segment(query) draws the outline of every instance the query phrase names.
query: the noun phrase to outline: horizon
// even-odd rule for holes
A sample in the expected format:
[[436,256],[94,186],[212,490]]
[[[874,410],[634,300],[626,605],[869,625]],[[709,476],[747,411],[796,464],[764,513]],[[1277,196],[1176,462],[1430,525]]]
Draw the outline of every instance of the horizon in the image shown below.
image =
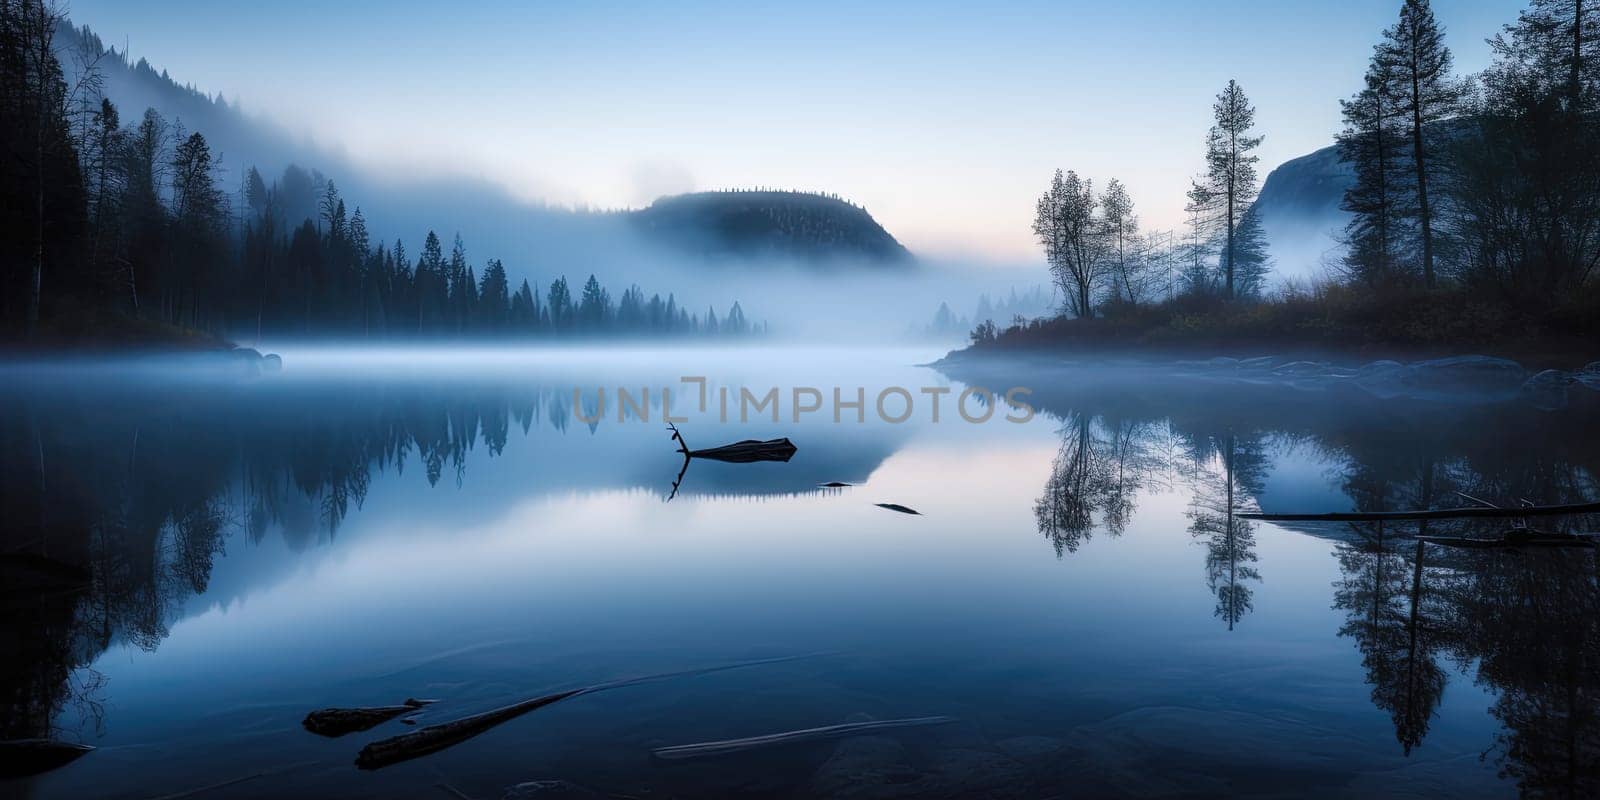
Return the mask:
[[[1019,3],[991,16],[904,12],[904,6],[826,13],[739,6],[702,25],[658,8],[632,9],[619,24],[617,8],[525,9],[494,3],[444,10],[418,5],[374,16],[361,4],[326,11],[304,1],[242,12],[184,0],[162,0],[133,9],[103,0],[78,0],[70,18],[130,57],[343,155],[365,172],[392,180],[462,177],[488,180],[523,202],[592,209],[638,208],[665,194],[765,186],[831,193],[864,207],[895,237],[919,255],[1010,264],[1041,259],[1026,220],[1056,167],[1075,170],[1102,186],[1114,177],[1126,184],[1146,229],[1178,228],[1189,176],[1199,172],[1211,102],[1230,77],[1239,80],[1258,110],[1263,177],[1279,164],[1330,145],[1340,126],[1338,100],[1355,91],[1372,44],[1395,17],[1394,2],[1375,0],[1304,9],[1237,0],[1204,11],[1165,1],[1118,9]],[[1459,73],[1476,73],[1490,62],[1485,39],[1516,18],[1518,0],[1436,3]],[[1131,30],[1144,39],[1125,48],[1150,57],[1140,64],[1116,64]],[[1074,122],[1116,108],[1116,125]],[[1059,30],[1073,32],[1057,49],[1039,48]],[[734,76],[727,64],[763,63]],[[1197,54],[1216,50],[1226,55],[1196,64]],[[527,87],[513,77],[524,74],[542,79]],[[1117,80],[1085,80],[1111,71]]]

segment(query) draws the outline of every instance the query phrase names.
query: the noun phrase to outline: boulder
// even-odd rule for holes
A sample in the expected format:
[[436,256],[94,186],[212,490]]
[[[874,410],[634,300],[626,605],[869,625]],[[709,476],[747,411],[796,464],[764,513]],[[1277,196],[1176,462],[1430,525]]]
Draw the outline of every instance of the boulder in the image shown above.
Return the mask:
[[268,354],[262,357],[261,368],[264,372],[281,372],[282,368],[282,358],[277,354]]

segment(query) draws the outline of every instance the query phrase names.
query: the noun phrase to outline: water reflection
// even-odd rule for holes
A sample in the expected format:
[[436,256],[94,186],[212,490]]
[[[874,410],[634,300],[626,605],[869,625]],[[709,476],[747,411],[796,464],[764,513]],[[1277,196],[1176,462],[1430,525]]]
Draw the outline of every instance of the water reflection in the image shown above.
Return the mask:
[[[248,547],[276,536],[294,553],[336,538],[344,518],[365,503],[376,477],[420,464],[428,485],[464,488],[475,452],[492,462],[504,456],[516,430],[533,451],[517,465],[518,489],[500,500],[513,503],[531,482],[544,492],[640,489],[667,497],[680,491],[672,477],[681,459],[657,426],[590,414],[591,422],[573,424],[574,387],[513,380],[454,383],[448,391],[413,381],[369,381],[298,384],[168,383],[144,379],[49,382],[0,395],[0,461],[6,468],[0,487],[0,588],[0,698],[0,740],[58,737],[82,738],[90,732],[56,728],[62,718],[101,721],[105,682],[89,665],[117,644],[154,652],[167,637],[189,598],[207,593],[215,564],[231,540]],[[899,431],[818,429],[803,457],[782,471],[705,462],[683,491],[706,497],[754,498],[814,492],[816,484],[833,478],[860,480],[894,450]],[[450,505],[444,513],[459,519],[485,509]],[[660,397],[649,411],[658,420],[664,411]],[[595,404],[595,395],[577,392],[580,402]]]
[[[1216,600],[1215,615],[1232,629],[1254,609],[1253,586],[1264,580],[1255,551],[1261,524],[1237,516],[1271,503],[1268,484],[1274,461],[1308,453],[1331,465],[1343,507],[1279,507],[1275,511],[1392,511],[1494,503],[1502,505],[1586,503],[1600,496],[1594,441],[1600,441],[1600,418],[1580,412],[1554,413],[1518,406],[1460,408],[1420,405],[1367,408],[1255,386],[1248,396],[1223,386],[1164,394],[1140,383],[1087,388],[1065,385],[1035,395],[1041,408],[1061,421],[1059,450],[1034,511],[1038,527],[1059,555],[1074,553],[1097,532],[1117,538],[1136,512],[1127,489],[1166,483],[1188,495],[1189,533],[1205,550],[1203,575]],[[1332,605],[1347,616],[1338,633],[1356,644],[1374,707],[1388,714],[1404,755],[1423,745],[1453,674],[1494,691],[1493,715],[1505,728],[1487,753],[1528,797],[1584,797],[1600,795],[1600,558],[1593,549],[1460,549],[1423,544],[1421,535],[1498,539],[1511,522],[1490,520],[1427,520],[1412,523],[1278,524],[1333,541],[1341,578],[1332,586]],[[1572,517],[1534,520],[1542,529],[1560,532],[1596,530],[1596,519]]]
[[[387,381],[161,387],[142,382],[4,393],[0,626],[0,737],[94,738],[111,677],[127,718],[163,704],[159,678],[203,676],[216,703],[287,705],[291,732],[202,742],[145,725],[117,745],[154,740],[212,755],[237,745],[241,773],[281,745],[283,762],[322,757],[344,768],[350,753],[302,752],[297,719],[313,705],[424,696],[434,680],[452,701],[492,704],[527,681],[637,674],[719,661],[730,640],[761,642],[766,656],[839,647],[852,651],[763,706],[756,675],[733,704],[713,685],[624,701],[573,746],[592,775],[626,774],[625,793],[686,779],[630,759],[650,741],[697,741],[844,722],[865,709],[880,718],[950,713],[996,731],[983,738],[964,728],[916,759],[930,771],[977,760],[987,766],[950,779],[952,797],[977,785],[1120,788],[1180,786],[1226,749],[1240,786],[1269,793],[1306,776],[1341,789],[1360,763],[1368,780],[1428,780],[1439,755],[1464,786],[1478,752],[1511,783],[1530,796],[1592,796],[1600,791],[1596,743],[1599,568],[1593,551],[1464,550],[1419,543],[1419,536],[1499,537],[1505,529],[1486,521],[1332,524],[1250,522],[1241,513],[1574,502],[1596,497],[1598,421],[1574,412],[1347,404],[1269,390],[1106,382],[1035,385],[1033,426],[747,425],[690,436],[697,445],[792,435],[800,448],[789,464],[695,462],[673,503],[665,504],[684,461],[660,423],[577,422],[570,380],[458,380],[448,385]],[[267,581],[256,566],[278,542],[304,564],[335,550],[350,561],[321,575],[310,569],[240,615],[199,613]],[[519,738],[480,741],[438,762],[471,776],[560,761]],[[707,769],[751,796],[803,790],[831,749],[762,770]],[[216,637],[257,634],[296,655],[283,685],[269,687],[261,650],[218,648],[219,675],[186,673],[163,660],[212,658]],[[82,788],[126,765],[105,757],[52,773],[55,787]],[[125,679],[107,649],[162,650]],[[1538,519],[1540,527],[1594,531],[1594,520]],[[503,734],[565,738],[572,729],[530,726]],[[593,654],[597,641],[628,643],[615,663]],[[877,501],[908,502],[924,515],[884,514]],[[365,790],[331,767],[313,780]],[[191,764],[183,752],[141,776]],[[1316,560],[1286,563],[1284,541]],[[490,642],[482,661],[455,657]],[[591,742],[625,742],[597,757]],[[818,494],[830,480],[857,486]],[[390,525],[388,513],[427,524]]]

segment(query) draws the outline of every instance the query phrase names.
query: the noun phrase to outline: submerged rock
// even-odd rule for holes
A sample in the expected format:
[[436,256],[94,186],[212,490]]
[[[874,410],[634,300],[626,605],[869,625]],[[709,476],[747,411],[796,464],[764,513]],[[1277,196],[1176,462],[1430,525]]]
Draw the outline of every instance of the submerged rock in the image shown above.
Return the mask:
[[277,354],[268,354],[262,357],[261,367],[264,372],[280,372],[282,369],[282,358]]

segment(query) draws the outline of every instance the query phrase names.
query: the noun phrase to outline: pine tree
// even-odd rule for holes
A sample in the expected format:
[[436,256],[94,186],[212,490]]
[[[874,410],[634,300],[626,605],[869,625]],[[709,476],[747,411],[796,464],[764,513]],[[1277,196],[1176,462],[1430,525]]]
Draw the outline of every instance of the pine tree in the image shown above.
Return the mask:
[[1252,204],[1243,214],[1236,229],[1234,239],[1236,267],[1236,283],[1237,297],[1259,298],[1266,288],[1267,277],[1271,270],[1271,262],[1268,252],[1268,243],[1256,205]]
[[465,330],[475,295],[476,286],[469,274],[464,244],[458,232],[454,238],[451,254],[445,272],[445,279],[448,290],[448,308],[449,324],[455,332],[459,333]]
[[480,285],[479,300],[479,316],[484,330],[497,334],[505,330],[510,314],[511,300],[509,296],[508,279],[502,263],[499,259],[491,259],[486,266]]
[[445,322],[448,299],[448,289],[445,277],[445,264],[441,243],[435,232],[429,231],[415,270],[415,291],[417,299],[418,315],[418,333],[438,333]]
[[566,278],[563,276],[552,282],[548,294],[548,305],[551,329],[558,332],[565,332],[571,328],[573,321],[573,310],[570,292]]
[[1489,42],[1502,63],[1516,65],[1527,80],[1539,87],[1540,92],[1560,95],[1565,109],[1583,112],[1592,111],[1600,99],[1597,95],[1600,84],[1600,0],[1530,0],[1528,7],[1520,12],[1518,20]]
[[1389,79],[1376,59],[1367,72],[1365,88],[1350,99],[1341,101],[1345,127],[1338,138],[1340,160],[1351,165],[1354,179],[1345,191],[1340,207],[1353,215],[1345,230],[1348,250],[1343,260],[1347,274],[1368,286],[1394,283],[1400,276],[1399,252],[1406,233],[1402,219],[1402,179],[1400,154],[1403,140],[1396,105],[1390,101]]
[[1133,202],[1120,180],[1111,179],[1100,199],[1101,217],[1103,223],[1107,257],[1110,265],[1113,298],[1131,304],[1138,302],[1143,286],[1139,260],[1135,252],[1135,241],[1138,235],[1138,219],[1134,212]]
[[1219,95],[1213,107],[1215,122],[1208,134],[1206,155],[1208,200],[1215,202],[1220,216],[1219,224],[1223,233],[1223,246],[1221,252],[1224,293],[1227,298],[1236,297],[1237,229],[1240,219],[1255,197],[1257,175],[1255,166],[1260,158],[1252,153],[1261,143],[1264,137],[1250,133],[1254,124],[1255,110],[1236,81],[1231,80]]
[[1384,41],[1377,46],[1374,66],[1385,79],[1386,91],[1407,123],[1411,140],[1410,181],[1414,188],[1415,212],[1420,238],[1420,255],[1424,286],[1431,289],[1435,286],[1434,208],[1430,205],[1429,188],[1440,168],[1433,158],[1430,125],[1453,115],[1458,110],[1464,91],[1463,84],[1451,75],[1452,55],[1443,42],[1444,32],[1435,19],[1428,0],[1405,0],[1398,23],[1384,31]]

